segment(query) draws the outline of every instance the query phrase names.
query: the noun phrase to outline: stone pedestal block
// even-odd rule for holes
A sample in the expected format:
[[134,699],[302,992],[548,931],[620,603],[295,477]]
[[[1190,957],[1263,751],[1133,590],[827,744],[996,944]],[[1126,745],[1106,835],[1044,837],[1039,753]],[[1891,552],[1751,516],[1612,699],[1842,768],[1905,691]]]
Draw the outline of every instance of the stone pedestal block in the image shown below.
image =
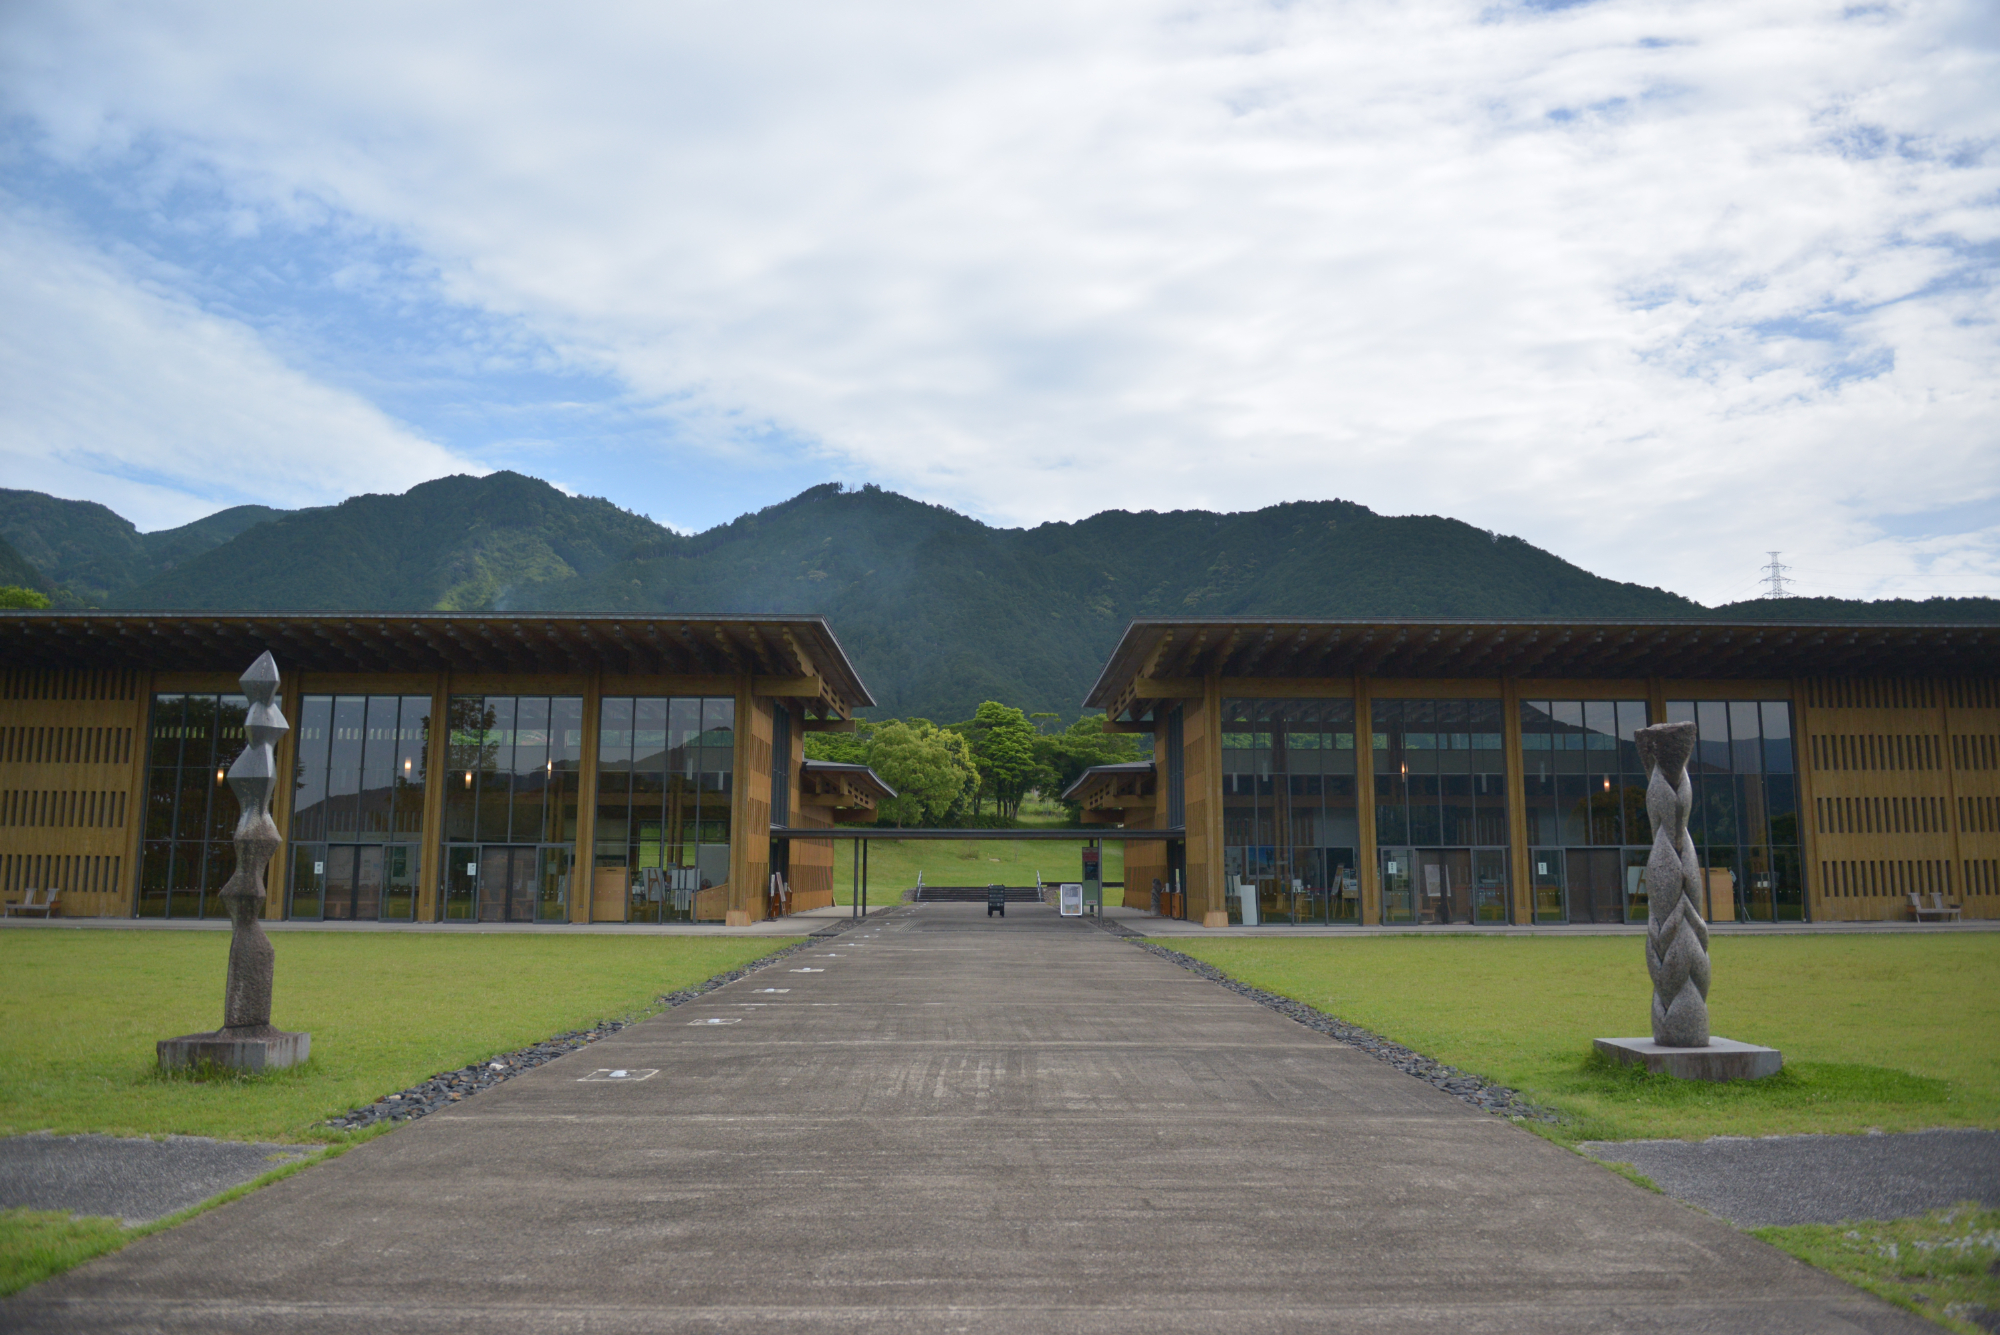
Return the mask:
[[1760,1078],[1777,1073],[1783,1065],[1779,1050],[1712,1036],[1705,1047],[1666,1047],[1649,1038],[1597,1038],[1594,1043],[1596,1050],[1626,1064],[1642,1064],[1652,1073],[1666,1073],[1680,1078],[1719,1081]]
[[240,1036],[222,1030],[157,1041],[158,1062],[163,1069],[183,1069],[207,1066],[250,1071],[280,1069],[303,1063],[309,1056],[310,1034],[274,1031],[258,1036]]

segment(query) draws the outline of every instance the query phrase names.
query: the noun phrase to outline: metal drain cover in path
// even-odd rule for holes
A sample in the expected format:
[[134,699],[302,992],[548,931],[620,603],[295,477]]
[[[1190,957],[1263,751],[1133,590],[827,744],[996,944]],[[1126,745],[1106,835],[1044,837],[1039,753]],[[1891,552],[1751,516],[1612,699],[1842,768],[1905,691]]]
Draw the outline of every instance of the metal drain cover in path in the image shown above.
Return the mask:
[[594,1071],[586,1076],[578,1078],[578,1082],[611,1082],[628,1083],[648,1079],[658,1074],[658,1069],[620,1068],[616,1069],[604,1068]]

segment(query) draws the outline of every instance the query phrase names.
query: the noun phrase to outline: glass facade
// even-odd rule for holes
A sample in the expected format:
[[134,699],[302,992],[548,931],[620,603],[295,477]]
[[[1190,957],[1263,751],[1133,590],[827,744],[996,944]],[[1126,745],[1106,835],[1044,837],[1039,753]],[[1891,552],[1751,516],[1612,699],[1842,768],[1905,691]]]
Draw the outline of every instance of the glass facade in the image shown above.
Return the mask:
[[1533,921],[1540,923],[1645,921],[1647,910],[1643,873],[1653,837],[1645,808],[1646,777],[1632,735],[1650,721],[1644,700],[1524,700],[1520,703],[1523,786],[1530,859]]
[[440,917],[447,921],[566,921],[576,834],[583,732],[583,700],[579,697],[517,696],[454,696],[449,700]]
[[1371,702],[1375,812],[1384,923],[1504,923],[1508,921],[1508,826],[1502,705],[1498,699],[1386,699]]
[[244,725],[248,702],[244,696],[219,694],[157,694],[152,699],[147,747],[147,788],[137,909],[140,917],[226,917],[217,895],[236,867],[232,838],[241,809],[234,793],[226,784],[226,772],[246,744]]
[[598,758],[595,866],[600,887],[608,877],[622,883],[626,920],[647,922],[721,920],[726,912],[719,896],[703,897],[701,892],[727,883],[729,876],[735,740],[735,700],[729,697],[606,697],[602,702]]
[[[1266,922],[1358,922],[1361,909],[1355,853],[1359,845],[1355,713],[1351,699],[1246,700],[1224,700],[1221,731],[1224,873],[1231,921],[1254,925]],[[1170,736],[1170,784],[1177,758]]]
[[429,696],[354,696],[306,695],[300,704],[296,726],[294,795],[290,828],[289,917],[337,920],[412,920],[416,912],[432,701]]
[[1689,829],[1708,880],[1709,917],[1725,916],[1731,904],[1738,922],[1802,921],[1805,917],[1803,866],[1799,847],[1797,790],[1791,706],[1783,701],[1671,701],[1667,701],[1667,722],[1694,721],[1699,739],[1689,773],[1695,796]]

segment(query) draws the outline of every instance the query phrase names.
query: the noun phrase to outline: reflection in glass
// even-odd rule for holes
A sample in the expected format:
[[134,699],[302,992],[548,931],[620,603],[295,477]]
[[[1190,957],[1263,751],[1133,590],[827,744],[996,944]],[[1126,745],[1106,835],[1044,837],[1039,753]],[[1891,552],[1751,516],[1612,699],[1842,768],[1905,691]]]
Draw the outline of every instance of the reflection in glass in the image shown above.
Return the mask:
[[1689,828],[1707,881],[1708,907],[1733,904],[1736,920],[1748,922],[1802,921],[1805,916],[1804,866],[1799,852],[1798,807],[1791,707],[1787,701],[1667,701],[1668,718],[1698,725],[1697,764],[1689,767],[1695,800]]
[[726,697],[606,697],[602,703],[599,749],[599,801],[594,870],[599,885],[615,883],[626,920],[648,922],[720,920],[726,911],[725,896],[705,893],[726,885],[729,878],[735,735],[734,699]]
[[138,913],[147,917],[195,917],[223,915],[219,892],[235,868],[233,836],[241,808],[225,777],[246,743],[244,728],[247,699],[233,695],[165,693],[154,696],[147,733],[146,775]]
[[1225,891],[1231,920],[1248,923],[1360,921],[1360,900],[1354,852],[1358,844],[1357,753],[1353,703],[1350,699],[1232,700],[1223,701],[1222,745]]
[[[1510,916],[1506,849],[1509,844],[1502,704],[1497,699],[1387,700],[1371,701],[1372,784],[1383,885],[1397,887],[1395,900],[1385,895],[1382,921],[1434,923],[1507,922]],[[1560,732],[1545,724],[1536,734],[1533,755],[1548,783],[1573,769],[1580,775],[1585,750],[1583,713],[1579,706]]]

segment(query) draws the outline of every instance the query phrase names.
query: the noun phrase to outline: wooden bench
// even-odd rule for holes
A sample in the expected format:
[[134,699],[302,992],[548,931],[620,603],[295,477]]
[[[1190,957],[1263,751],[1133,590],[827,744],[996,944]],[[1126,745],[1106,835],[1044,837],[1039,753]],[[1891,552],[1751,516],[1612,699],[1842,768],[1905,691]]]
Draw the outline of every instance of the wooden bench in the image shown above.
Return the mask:
[[[54,888],[43,891],[30,888],[25,890],[24,900],[7,903],[4,907],[4,916],[33,916],[52,917],[59,905],[60,891]],[[39,893],[44,896],[38,903],[36,897]]]

